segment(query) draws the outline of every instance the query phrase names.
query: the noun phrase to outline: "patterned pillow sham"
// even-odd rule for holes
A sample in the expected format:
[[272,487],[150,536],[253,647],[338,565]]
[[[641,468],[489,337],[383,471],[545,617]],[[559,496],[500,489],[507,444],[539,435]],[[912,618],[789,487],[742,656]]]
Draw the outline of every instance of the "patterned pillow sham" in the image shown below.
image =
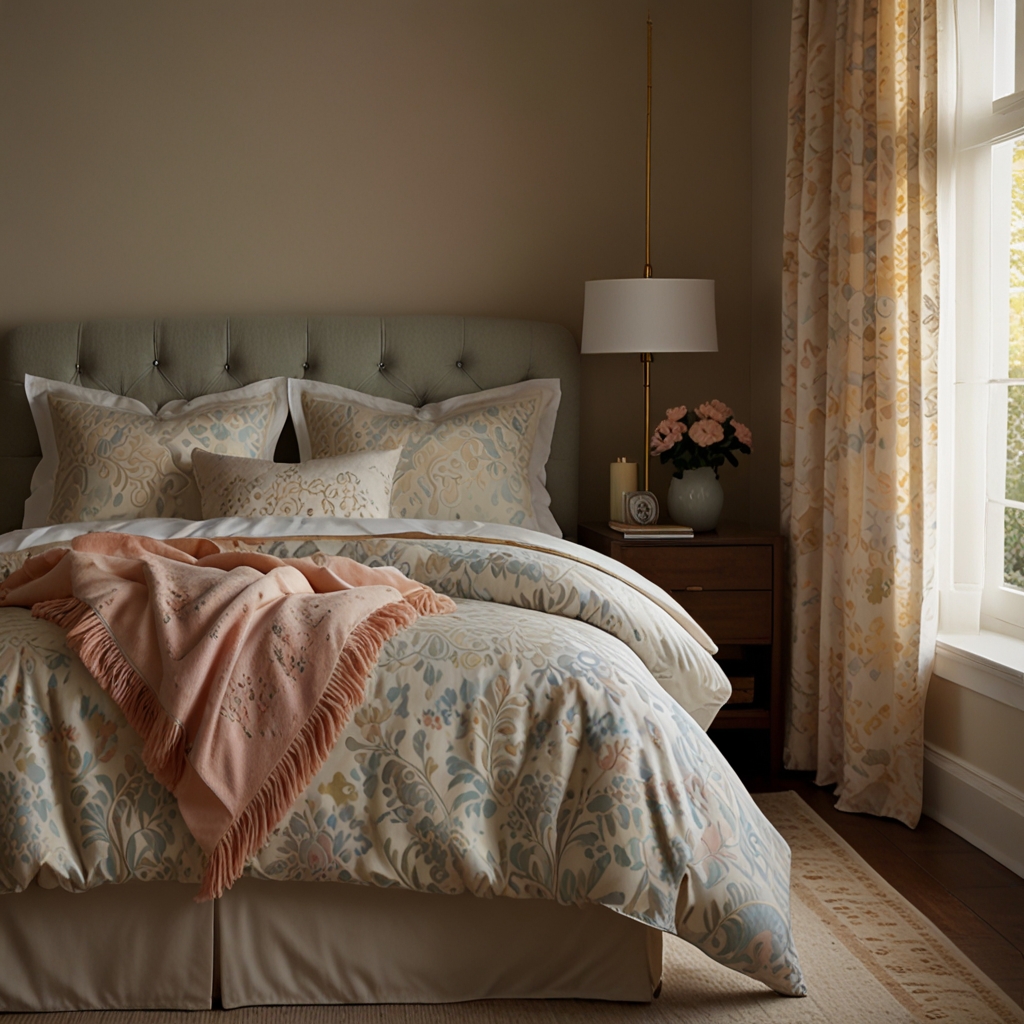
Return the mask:
[[201,502],[192,471],[192,454],[196,449],[251,458],[272,456],[288,413],[285,378],[268,379],[236,390],[166,403],[154,415],[143,402],[105,392],[26,375],[25,386],[44,457],[34,473],[23,524],[27,528],[59,523],[154,517],[200,519]]
[[561,390],[558,380],[533,380],[453,398],[418,408],[318,381],[288,380],[288,400],[302,459],[316,459],[355,452],[401,450],[391,492],[391,516],[404,519],[469,519],[537,529],[562,537],[551,510],[545,475]]
[[391,494],[395,471],[401,452],[397,450],[368,452],[291,464],[214,454],[199,450],[193,453],[193,472],[200,492],[203,518],[279,516],[332,516],[346,518],[385,518],[389,516]]
[[560,396],[558,379],[539,379],[459,397],[419,408],[321,382],[291,379],[288,383],[289,405],[303,460],[370,450],[401,449],[391,497],[391,516],[436,520],[472,520],[520,526],[562,536],[551,511],[545,473]]

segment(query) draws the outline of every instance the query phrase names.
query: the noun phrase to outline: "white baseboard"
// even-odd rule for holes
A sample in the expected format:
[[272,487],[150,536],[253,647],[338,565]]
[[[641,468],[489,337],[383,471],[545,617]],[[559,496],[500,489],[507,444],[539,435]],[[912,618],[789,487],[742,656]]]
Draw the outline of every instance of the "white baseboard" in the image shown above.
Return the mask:
[[926,744],[924,758],[924,813],[979,848],[1014,872],[1024,877],[1024,793],[946,751]]

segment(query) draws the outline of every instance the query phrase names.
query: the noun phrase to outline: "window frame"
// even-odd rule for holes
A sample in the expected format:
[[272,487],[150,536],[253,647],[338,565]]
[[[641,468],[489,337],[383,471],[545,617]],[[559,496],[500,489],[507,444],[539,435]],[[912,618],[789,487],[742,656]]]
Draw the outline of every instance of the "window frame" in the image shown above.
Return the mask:
[[[940,146],[939,163],[940,245],[943,261],[941,306],[953,312],[940,325],[940,406],[953,413],[940,421],[939,536],[940,632],[962,634],[990,631],[1024,639],[1024,591],[1003,585],[1004,509],[1024,504],[1005,500],[1007,394],[1010,387],[1024,387],[1024,383],[1006,383],[1009,283],[997,269],[996,255],[1009,251],[1009,206],[997,217],[994,205],[1003,194],[1009,204],[1013,143],[1024,138],[1024,0],[940,0]],[[997,4],[1016,13],[1013,52],[996,53],[995,19]],[[999,72],[1007,82],[1010,57],[1014,61],[1014,92],[994,99],[994,81]]]

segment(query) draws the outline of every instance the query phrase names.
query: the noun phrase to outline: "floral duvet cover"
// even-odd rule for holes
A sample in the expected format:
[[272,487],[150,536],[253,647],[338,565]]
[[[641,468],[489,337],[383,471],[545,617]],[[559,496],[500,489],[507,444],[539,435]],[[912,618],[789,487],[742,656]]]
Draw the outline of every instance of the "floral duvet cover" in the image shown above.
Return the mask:
[[[705,635],[667,595],[602,556],[528,531],[458,524],[265,520],[257,527],[237,519],[198,524],[164,520],[115,525],[164,537],[202,533],[287,558],[339,554],[373,565],[391,565],[456,600],[455,614],[421,619],[386,643],[359,708],[317,776],[246,871],[264,879],[354,882],[432,892],[596,902],[692,942],[715,959],[790,995],[804,991],[789,922],[789,850],[703,731],[730,692]],[[202,852],[183,825],[173,799],[143,767],[138,739],[112,701],[65,646],[62,631],[19,608],[0,611],[0,892],[18,892],[34,880],[74,891],[129,879],[198,881]],[[69,526],[0,539],[0,579],[41,547],[67,540]]]

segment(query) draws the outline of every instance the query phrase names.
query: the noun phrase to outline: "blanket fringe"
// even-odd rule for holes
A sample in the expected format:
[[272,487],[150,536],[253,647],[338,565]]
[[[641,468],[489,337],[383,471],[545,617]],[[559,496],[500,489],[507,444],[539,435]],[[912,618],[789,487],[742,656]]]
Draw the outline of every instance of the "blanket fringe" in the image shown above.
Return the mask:
[[74,597],[39,602],[32,607],[33,616],[53,623],[66,631],[68,646],[76,653],[90,673],[121,709],[130,725],[143,740],[142,760],[159,783],[172,791],[182,777],[186,763],[186,738],[183,726],[165,712],[153,691],[131,665],[101,619],[90,606]]
[[[311,715],[284,755],[243,812],[224,835],[209,858],[196,901],[201,902],[218,897],[240,877],[249,859],[265,845],[271,833],[322,766],[333,749],[342,730],[364,698],[367,679],[375,666],[382,646],[401,629],[411,624],[422,614],[441,614],[453,610],[456,605],[448,598],[426,590],[427,600],[422,594],[382,607],[368,617],[353,631],[340,656],[329,683]],[[430,609],[421,613],[420,606]]]
[[456,610],[455,602],[449,597],[425,587],[424,588],[405,597],[406,601],[412,605],[420,616],[426,617],[435,615],[450,614]]

